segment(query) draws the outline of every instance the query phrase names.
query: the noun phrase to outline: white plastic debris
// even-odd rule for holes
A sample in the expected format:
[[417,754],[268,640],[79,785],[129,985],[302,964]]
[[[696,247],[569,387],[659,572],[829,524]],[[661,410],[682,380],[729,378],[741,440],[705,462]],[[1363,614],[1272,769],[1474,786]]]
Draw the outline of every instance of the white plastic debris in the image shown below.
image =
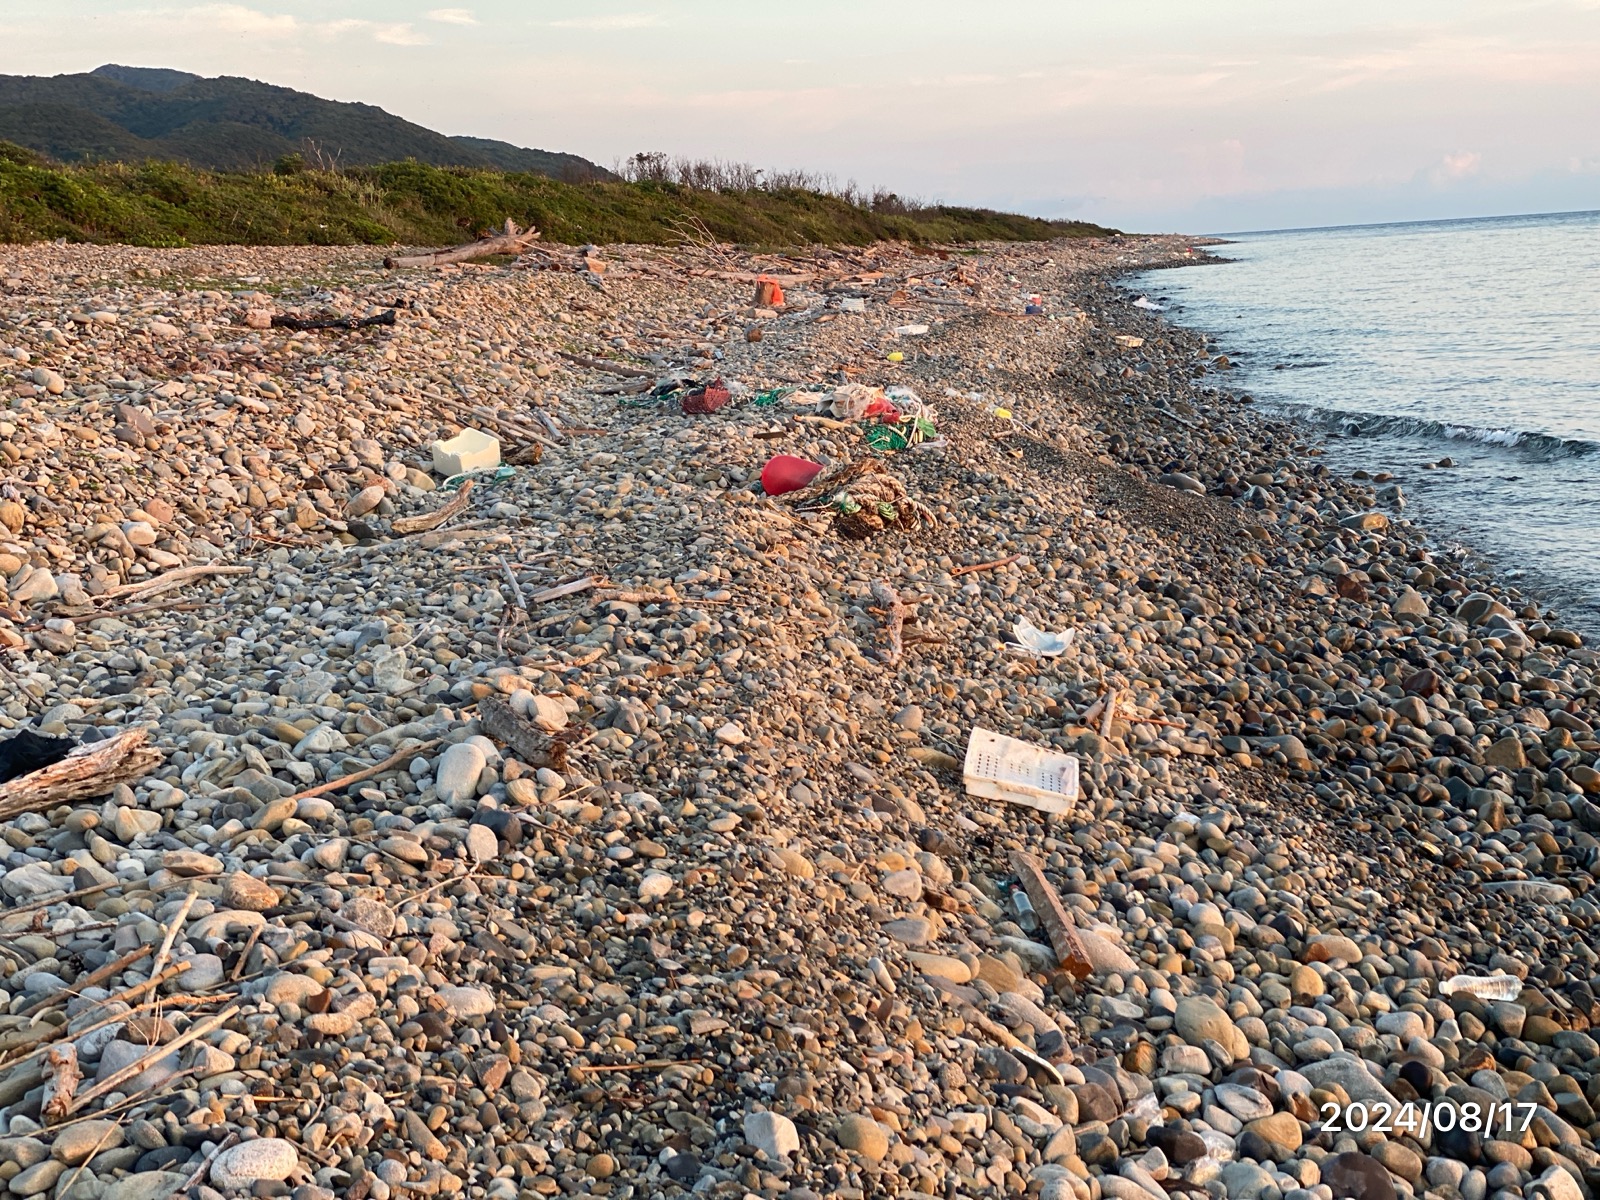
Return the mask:
[[864,298],[854,297],[841,298],[840,311],[851,313],[864,313],[866,309],[866,302]]
[[1566,886],[1541,880],[1501,880],[1485,882],[1482,886],[1484,890],[1505,895],[1515,899],[1532,901],[1538,903],[1563,903],[1572,899],[1572,893]]
[[1156,312],[1164,311],[1163,307],[1159,304],[1150,300],[1147,296],[1142,295],[1132,302],[1133,307]]
[[1501,974],[1484,977],[1479,977],[1462,974],[1454,976],[1440,984],[1438,990],[1442,995],[1447,996],[1461,992],[1486,1000],[1507,1001],[1515,1000],[1522,992],[1523,982],[1514,976]]
[[1016,803],[1060,815],[1071,813],[1079,788],[1079,764],[1076,757],[1052,751],[976,726],[971,732],[963,767],[963,782],[969,794]]
[[922,336],[928,333],[930,329],[929,324],[910,324],[897,327],[892,331],[898,337],[913,337]]
[[1073,643],[1076,631],[1050,632],[1039,629],[1025,616],[1015,622],[1013,632],[1020,648],[1039,657],[1053,657],[1064,653]]
[[433,442],[430,448],[435,471],[447,478],[476,470],[491,470],[498,467],[501,461],[500,443],[496,437],[477,429],[467,428],[454,438]]

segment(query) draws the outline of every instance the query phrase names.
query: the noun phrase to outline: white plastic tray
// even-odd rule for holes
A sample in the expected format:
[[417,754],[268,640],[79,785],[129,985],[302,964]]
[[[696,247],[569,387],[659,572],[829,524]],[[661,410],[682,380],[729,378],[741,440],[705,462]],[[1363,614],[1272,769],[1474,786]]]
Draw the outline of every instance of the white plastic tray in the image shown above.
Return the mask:
[[965,788],[969,794],[1024,805],[1059,815],[1070,814],[1079,793],[1079,763],[1075,756],[1045,750],[1031,744],[975,726],[970,735],[963,770]]

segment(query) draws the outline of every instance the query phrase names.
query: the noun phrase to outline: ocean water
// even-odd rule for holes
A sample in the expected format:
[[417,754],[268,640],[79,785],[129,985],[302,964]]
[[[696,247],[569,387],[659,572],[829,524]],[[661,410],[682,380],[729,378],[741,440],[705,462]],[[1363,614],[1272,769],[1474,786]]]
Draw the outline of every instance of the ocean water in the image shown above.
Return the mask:
[[[1253,396],[1261,408],[1315,425],[1335,470],[1391,471],[1403,486],[1412,516],[1444,547],[1467,546],[1579,628],[1600,635],[1600,212],[1228,235],[1231,243],[1211,249],[1231,262],[1145,273],[1129,285],[1161,305],[1169,321],[1207,332],[1236,365],[1224,386]],[[1454,467],[1427,469],[1447,457]]]

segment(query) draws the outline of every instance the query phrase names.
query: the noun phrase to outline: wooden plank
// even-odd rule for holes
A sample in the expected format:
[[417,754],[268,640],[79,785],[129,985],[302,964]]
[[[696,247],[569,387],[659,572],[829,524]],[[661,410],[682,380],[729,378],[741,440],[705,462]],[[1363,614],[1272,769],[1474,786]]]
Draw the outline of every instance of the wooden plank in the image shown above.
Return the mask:
[[1076,979],[1088,978],[1094,968],[1075,929],[1073,921],[1056,891],[1045,878],[1040,863],[1032,856],[1019,851],[1011,854],[1011,864],[1049,935],[1059,965]]

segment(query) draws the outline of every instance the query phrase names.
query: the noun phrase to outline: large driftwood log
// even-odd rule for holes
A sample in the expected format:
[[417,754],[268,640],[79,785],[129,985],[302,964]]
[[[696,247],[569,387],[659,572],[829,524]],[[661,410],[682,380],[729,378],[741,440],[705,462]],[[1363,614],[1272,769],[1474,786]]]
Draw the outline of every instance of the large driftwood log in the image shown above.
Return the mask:
[[51,765],[0,785],[0,821],[65,803],[107,795],[120,783],[131,783],[144,777],[163,760],[162,751],[147,744],[147,731],[135,727],[108,739],[79,747],[65,758]]
[[396,310],[388,309],[376,315],[362,318],[328,316],[303,318],[284,315],[274,315],[271,320],[271,327],[294,331],[335,330],[348,330],[379,326],[395,326],[397,318]]
[[521,230],[508,218],[502,234],[448,249],[414,255],[385,257],[384,266],[389,269],[433,266],[466,261],[501,254],[522,254],[540,235],[537,229]]

